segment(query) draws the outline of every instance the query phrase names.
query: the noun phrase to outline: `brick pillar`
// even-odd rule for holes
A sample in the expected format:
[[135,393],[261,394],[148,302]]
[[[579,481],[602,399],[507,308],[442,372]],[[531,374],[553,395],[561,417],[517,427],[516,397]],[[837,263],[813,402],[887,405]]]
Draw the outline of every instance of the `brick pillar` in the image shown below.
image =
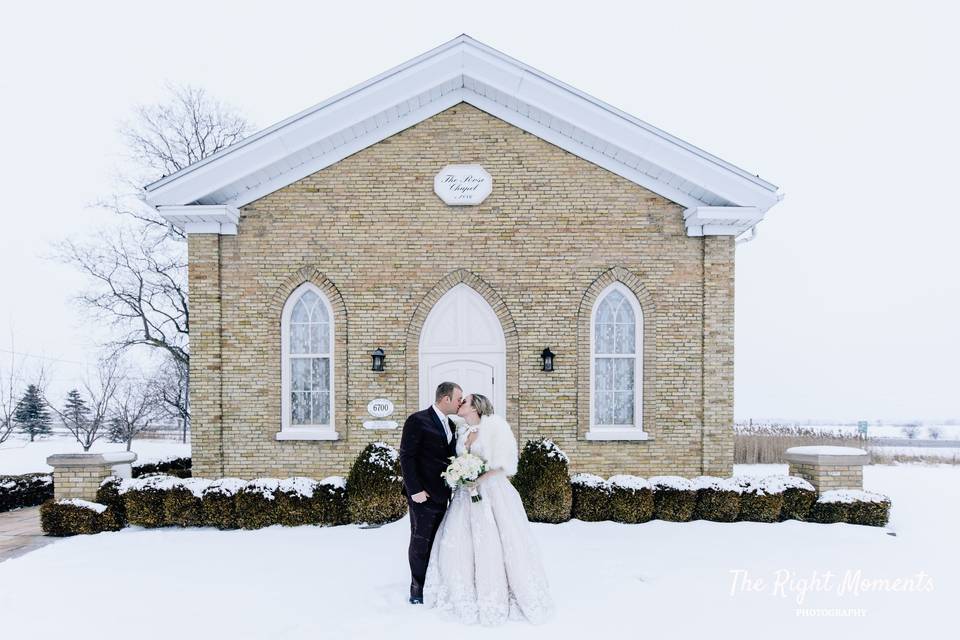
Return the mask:
[[112,475],[129,478],[131,474],[131,464],[137,457],[135,452],[121,452],[117,453],[101,453],[57,454],[47,457],[47,464],[54,467],[54,499],[78,498],[95,502],[97,491],[102,480]]
[[190,300],[190,381],[189,394],[191,413],[191,445],[193,474],[198,477],[214,478],[223,477],[222,355],[221,350],[222,328],[221,297],[221,256],[219,235],[191,233],[188,237],[189,267],[188,277]]
[[862,466],[869,463],[869,453],[865,450],[853,447],[827,446],[802,446],[787,449],[783,457],[788,461],[790,475],[800,476],[808,481],[820,492],[835,489],[863,489]]
[[734,266],[735,244],[733,236],[704,236],[703,241],[703,382],[702,412],[703,418],[701,474],[725,477],[731,475],[733,463],[733,409],[734,397],[733,376],[734,354]]

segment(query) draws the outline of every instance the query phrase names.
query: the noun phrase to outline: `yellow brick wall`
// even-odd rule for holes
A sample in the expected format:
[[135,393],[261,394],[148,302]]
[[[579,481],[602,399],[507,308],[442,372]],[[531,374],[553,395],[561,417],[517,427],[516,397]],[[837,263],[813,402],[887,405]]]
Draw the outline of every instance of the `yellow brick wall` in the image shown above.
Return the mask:
[[[520,443],[540,435],[551,437],[570,455],[572,470],[608,474],[729,474],[732,468],[733,350],[733,240],[726,237],[692,238],[685,235],[680,206],[468,105],[461,104],[242,208],[238,236],[193,235],[189,238],[191,303],[191,385],[194,470],[197,475],[276,476],[345,474],[359,450],[373,439],[399,445],[400,430],[371,432],[361,427],[369,400],[384,396],[395,402],[397,421],[418,408],[418,332],[433,303],[456,283],[465,282],[484,295],[501,319],[507,342],[507,398],[506,412]],[[280,314],[288,292],[309,279],[327,292],[335,311],[336,423],[340,441],[278,442],[274,436],[280,428]],[[589,313],[597,293],[616,279],[636,292],[644,312],[644,428],[653,436],[649,441],[601,442],[585,440],[589,410]],[[433,192],[433,176],[450,163],[479,163],[493,176],[493,192],[479,207],[447,207]],[[387,353],[385,373],[371,372],[369,352],[380,345]],[[541,372],[539,354],[548,345],[557,355],[555,372]]]

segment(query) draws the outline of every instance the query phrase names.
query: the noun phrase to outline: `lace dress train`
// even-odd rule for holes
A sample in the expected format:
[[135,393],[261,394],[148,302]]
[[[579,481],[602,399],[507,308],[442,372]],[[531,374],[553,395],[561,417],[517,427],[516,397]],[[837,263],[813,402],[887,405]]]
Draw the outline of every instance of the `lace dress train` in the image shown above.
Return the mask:
[[[554,608],[539,549],[533,536],[520,496],[503,472],[486,477],[478,486],[482,501],[472,502],[467,489],[457,489],[438,529],[430,554],[424,585],[424,605],[438,609],[448,617],[470,624],[497,625],[510,619],[541,623],[552,615]],[[484,457],[475,442],[471,453]],[[462,453],[462,445],[458,443],[458,454]]]

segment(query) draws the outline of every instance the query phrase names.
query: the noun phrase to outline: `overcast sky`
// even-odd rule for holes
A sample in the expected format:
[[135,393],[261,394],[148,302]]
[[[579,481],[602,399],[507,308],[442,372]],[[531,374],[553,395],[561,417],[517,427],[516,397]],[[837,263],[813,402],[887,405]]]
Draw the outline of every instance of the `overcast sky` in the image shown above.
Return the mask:
[[110,221],[87,206],[113,189],[113,177],[123,161],[117,127],[135,104],[160,100],[165,81],[196,84],[233,105],[262,128],[464,33],[780,186],[786,197],[759,226],[757,240],[738,246],[736,293],[736,417],[850,418],[960,418],[960,269],[957,257],[958,204],[949,192],[957,183],[960,136],[957,72],[960,50],[955,32],[960,17],[953,3],[803,2],[629,2],[474,2],[208,3],[167,1],[162,3],[16,3],[5,8],[0,34],[0,176],[4,201],[0,233],[0,349],[8,349],[12,329],[16,351],[49,358],[57,391],[74,380],[105,334],[79,315],[70,298],[85,282],[68,267],[47,259],[52,241],[85,236]]

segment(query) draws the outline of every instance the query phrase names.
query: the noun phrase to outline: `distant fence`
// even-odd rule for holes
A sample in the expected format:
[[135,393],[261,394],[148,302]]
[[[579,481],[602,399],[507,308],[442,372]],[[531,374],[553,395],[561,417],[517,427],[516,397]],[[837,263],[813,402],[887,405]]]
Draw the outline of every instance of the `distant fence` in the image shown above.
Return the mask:
[[[141,432],[133,440],[163,440],[183,442],[190,442],[190,430],[188,425],[185,434],[183,427],[174,423],[167,424],[159,424]],[[54,437],[60,437],[73,438],[72,434],[62,426],[53,426],[52,430]],[[105,434],[101,440],[106,440]]]

